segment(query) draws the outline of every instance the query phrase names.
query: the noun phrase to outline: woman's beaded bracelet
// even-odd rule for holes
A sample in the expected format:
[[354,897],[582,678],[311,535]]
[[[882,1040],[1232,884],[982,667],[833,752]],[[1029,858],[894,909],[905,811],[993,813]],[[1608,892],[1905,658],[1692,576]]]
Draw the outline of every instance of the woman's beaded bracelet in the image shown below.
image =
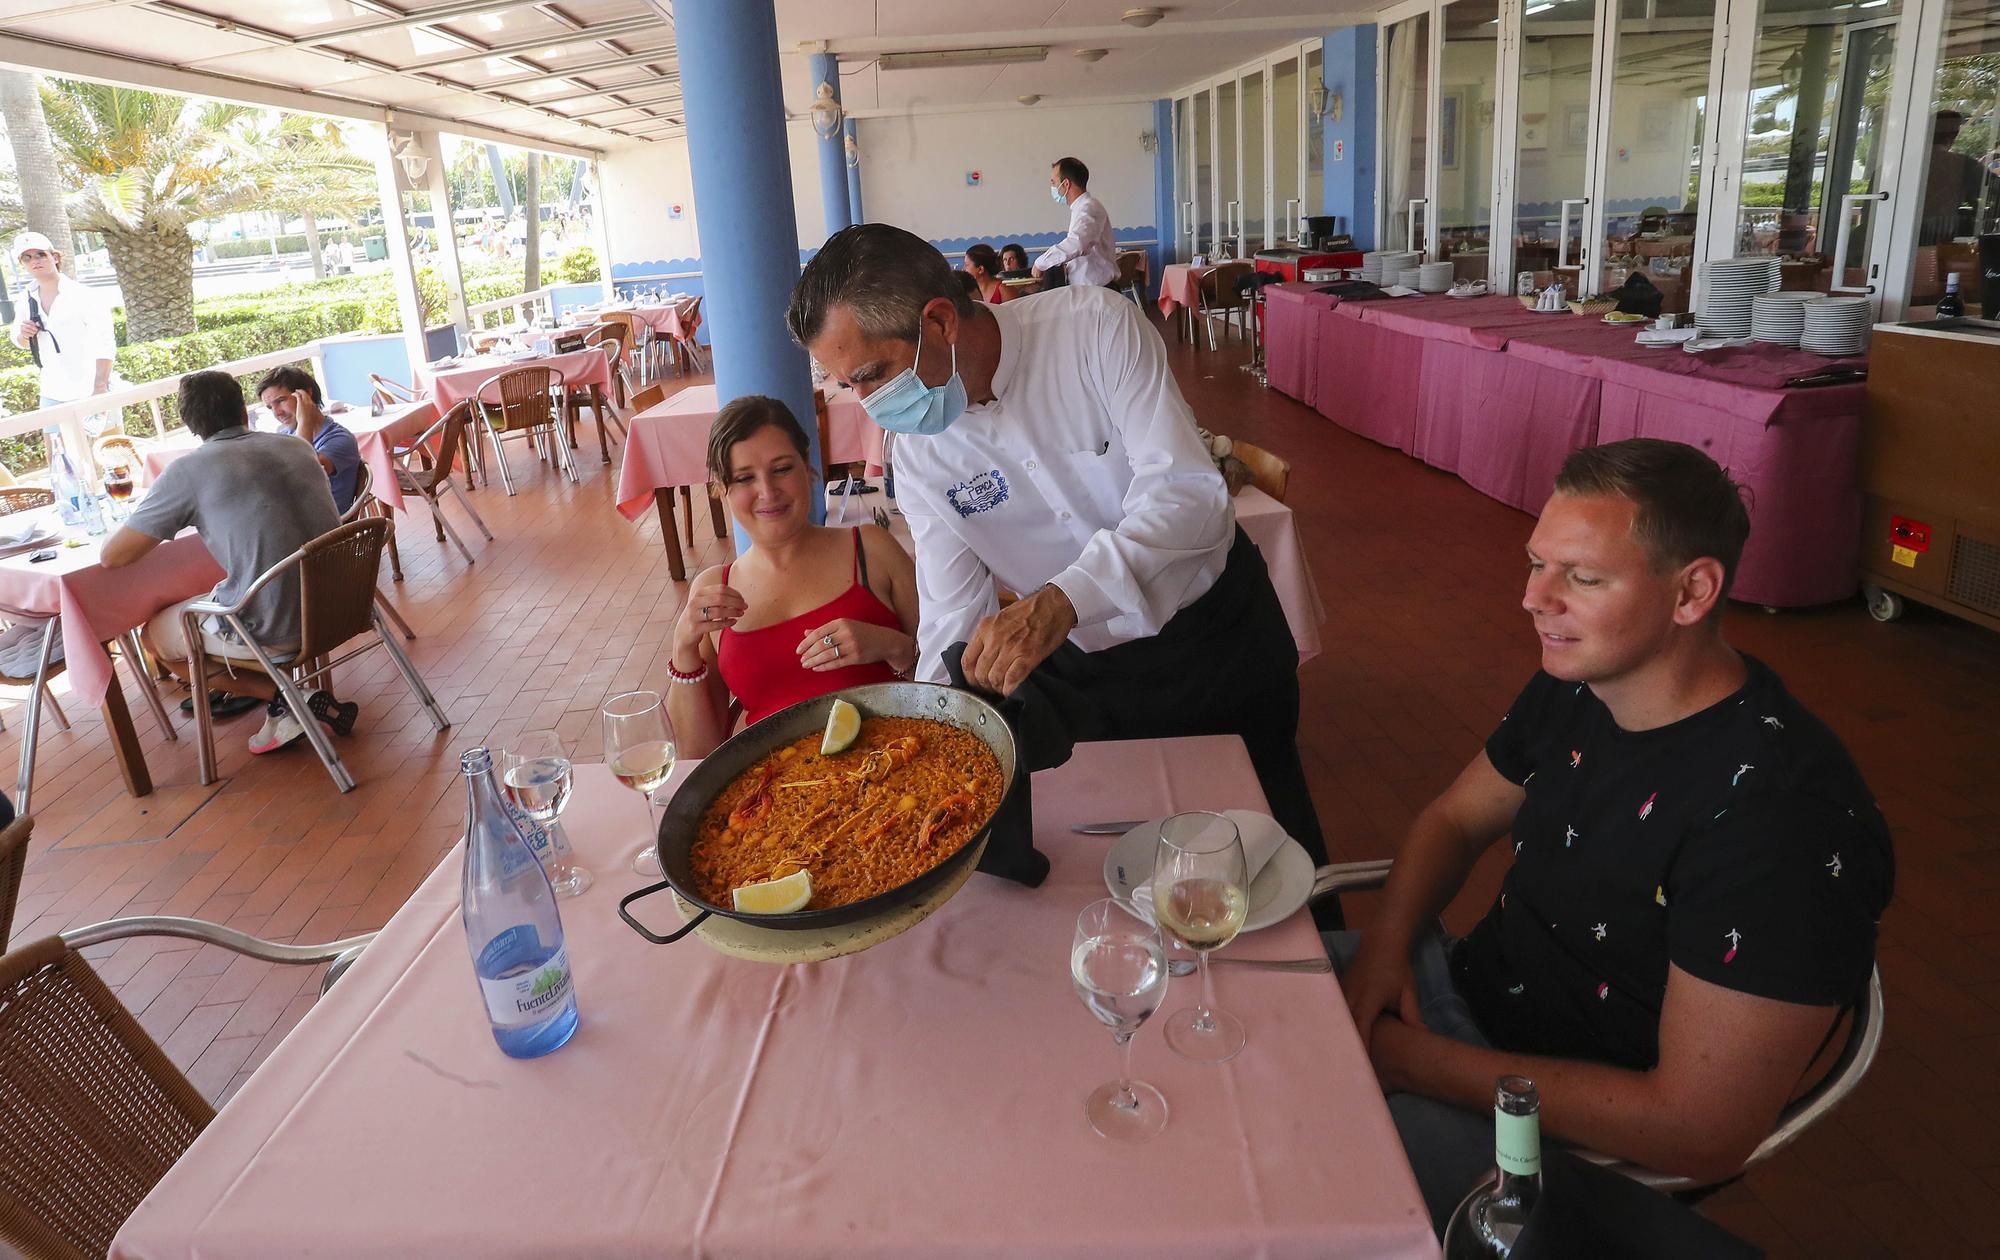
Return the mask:
[[691,673],[684,673],[676,668],[670,659],[667,667],[672,682],[685,685],[696,685],[705,681],[709,673],[709,667],[705,660],[699,669]]

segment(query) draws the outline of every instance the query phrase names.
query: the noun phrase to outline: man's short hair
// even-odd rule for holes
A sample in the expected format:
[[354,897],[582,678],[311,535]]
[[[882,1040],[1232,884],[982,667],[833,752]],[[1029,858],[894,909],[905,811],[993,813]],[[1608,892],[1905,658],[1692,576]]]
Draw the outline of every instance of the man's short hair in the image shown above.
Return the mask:
[[793,338],[804,347],[817,339],[833,306],[847,306],[863,333],[873,339],[916,340],[923,308],[938,297],[953,300],[961,318],[969,318],[976,306],[941,253],[921,237],[886,223],[854,224],[831,236],[807,265],[793,290],[785,320]]
[[1079,159],[1072,156],[1067,156],[1058,160],[1053,164],[1059,178],[1068,181],[1080,189],[1087,189],[1089,177],[1088,167]]
[[189,430],[204,439],[226,428],[247,423],[247,408],[241,387],[236,378],[223,371],[210,369],[193,372],[182,377],[177,388],[177,411]]
[[1732,583],[1751,526],[1740,487],[1710,456],[1685,443],[1651,438],[1632,438],[1573,451],[1562,465],[1555,482],[1555,492],[1574,496],[1615,495],[1631,500],[1638,508],[1632,528],[1633,539],[1643,548],[1656,571],[1672,570],[1703,557],[1713,557],[1724,566],[1724,595]]
[[319,405],[325,401],[319,384],[310,372],[292,365],[286,365],[270,370],[257,384],[255,393],[260,399],[265,392],[274,387],[282,389],[289,393],[299,390],[306,391],[314,404]]

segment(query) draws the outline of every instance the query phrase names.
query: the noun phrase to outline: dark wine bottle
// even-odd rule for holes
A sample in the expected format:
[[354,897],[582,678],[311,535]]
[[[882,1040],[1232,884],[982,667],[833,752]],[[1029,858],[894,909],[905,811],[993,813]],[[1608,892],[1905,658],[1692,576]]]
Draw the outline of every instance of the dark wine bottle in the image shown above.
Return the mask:
[[1495,1102],[1495,1171],[1457,1207],[1445,1233],[1443,1249],[1446,1260],[1473,1260],[1510,1255],[1542,1192],[1538,1113],[1539,1095],[1533,1080],[1519,1076],[1503,1076],[1497,1082]]
[[1940,319],[1964,317],[1964,305],[1959,293],[1959,284],[1960,278],[1958,273],[1952,273],[1947,276],[1946,292],[1936,307],[1936,316]]

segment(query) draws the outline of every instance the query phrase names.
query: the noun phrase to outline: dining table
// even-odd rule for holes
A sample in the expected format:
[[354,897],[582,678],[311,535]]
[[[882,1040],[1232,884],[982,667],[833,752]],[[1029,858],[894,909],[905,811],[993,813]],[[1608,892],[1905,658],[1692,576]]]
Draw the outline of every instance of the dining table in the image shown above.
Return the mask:
[[[673,521],[673,491],[708,486],[707,447],[710,428],[722,405],[716,384],[689,385],[661,402],[627,418],[628,431],[616,494],[618,510],[630,521],[642,520],[649,506],[656,509],[672,578],[678,582],[686,577],[681,536]],[[861,463],[876,471],[884,466],[884,431],[870,420],[857,394],[842,385],[823,385],[828,419],[825,465]],[[716,538],[729,536],[721,502],[710,497],[709,511]],[[692,495],[684,495],[682,522],[688,544],[693,542]]]
[[[461,923],[462,844],[452,849],[352,966],[261,1065],[122,1225],[110,1253],[119,1260],[271,1260],[277,1258],[746,1256],[1152,1258],[1438,1257],[1438,1242],[1334,975],[1218,968],[1216,999],[1248,1028],[1247,1048],[1223,1065],[1194,1064],[1169,1052],[1158,1024],[1192,997],[1194,980],[1172,980],[1158,1016],[1136,1034],[1132,1065],[1169,1103],[1165,1131],[1143,1145],[1103,1140],[1086,1123],[1084,1098],[1118,1068],[1111,1035],[1070,991],[1070,955],[1078,912],[1107,893],[1107,837],[1072,834],[1078,824],[1199,809],[1266,808],[1242,741],[1221,736],[1079,745],[1067,765],[1033,775],[1034,834],[1052,869],[1037,889],[977,874],[925,920],[869,949],[828,961],[779,965],[726,956],[697,936],[655,947],[618,921],[616,903],[641,883],[625,863],[650,830],[648,809],[601,765],[579,765],[564,825],[595,885],[559,903],[581,1020],[572,1041],[542,1059],[512,1060],[494,1045]],[[1301,911],[1230,943],[1218,957],[1291,958],[1321,954],[1311,915]]]
[[[386,406],[380,416],[372,414],[369,409],[347,404],[326,414],[353,434],[360,454],[371,475],[370,493],[382,504],[399,512],[406,509],[397,478],[401,454],[438,420],[437,404],[425,398]],[[155,481],[166,466],[198,447],[201,440],[184,428],[166,438],[146,444],[140,456],[148,482]]]
[[134,564],[113,570],[99,560],[103,537],[92,537],[76,527],[62,526],[53,508],[36,509],[64,537],[47,545],[55,556],[37,563],[32,550],[0,558],[0,610],[30,617],[60,616],[63,653],[71,695],[100,708],[120,772],[131,796],[145,796],[153,790],[150,775],[122,688],[117,681],[108,647],[115,641],[133,670],[148,669],[144,654],[137,649],[136,632],[155,613],[177,602],[207,594],[226,574],[196,534],[189,532],[155,547]]
[[1215,264],[1197,266],[1183,263],[1171,263],[1162,268],[1158,304],[1163,317],[1171,322],[1178,308],[1186,311],[1186,330],[1189,341],[1194,339],[1193,315],[1201,306],[1200,288],[1202,280],[1217,268]]
[[441,414],[459,401],[476,396],[489,403],[498,403],[498,390],[484,390],[485,384],[504,372],[526,367],[552,367],[561,374],[563,387],[570,390],[588,390],[600,396],[611,388],[611,361],[600,348],[589,347],[561,353],[483,354],[431,363],[418,370]]

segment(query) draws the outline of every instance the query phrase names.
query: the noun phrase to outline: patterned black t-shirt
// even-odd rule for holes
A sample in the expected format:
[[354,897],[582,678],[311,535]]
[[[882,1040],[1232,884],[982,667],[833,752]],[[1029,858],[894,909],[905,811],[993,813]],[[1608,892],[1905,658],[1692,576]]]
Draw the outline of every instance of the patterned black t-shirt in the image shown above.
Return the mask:
[[1844,1006],[1863,995],[1873,961],[1877,923],[1892,894],[1893,864],[1889,831],[1862,777],[1838,739],[1795,700],[1767,667],[1746,655],[1747,683],[1727,699],[1666,727],[1640,732],[1622,731],[1589,687],[1537,673],[1487,742],[1487,755],[1500,774],[1527,789],[1512,830],[1515,858],[1497,902],[1454,954],[1455,978],[1483,1031],[1501,1048],[1649,1069],[1657,1062],[1659,1021],[1670,962],[1703,981],[1794,1004]]

